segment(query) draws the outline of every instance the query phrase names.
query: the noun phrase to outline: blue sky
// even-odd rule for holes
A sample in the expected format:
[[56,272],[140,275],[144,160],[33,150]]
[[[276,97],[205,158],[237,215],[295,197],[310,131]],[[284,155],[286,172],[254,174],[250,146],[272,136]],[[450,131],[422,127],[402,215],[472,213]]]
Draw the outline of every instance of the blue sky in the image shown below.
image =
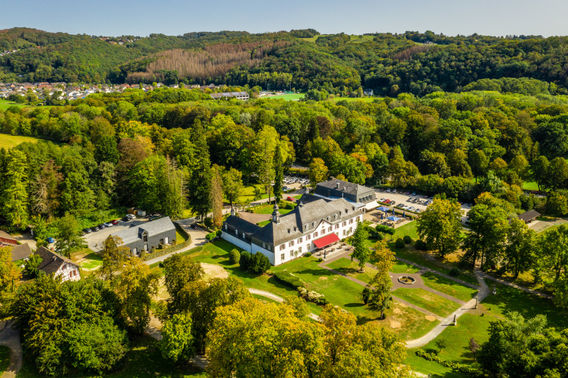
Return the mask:
[[193,31],[243,30],[251,32],[277,31],[312,27],[323,33],[345,32],[351,34],[378,32],[403,32],[407,30],[432,31],[449,35],[467,35],[475,33],[492,35],[535,34],[546,35],[568,35],[568,24],[564,21],[568,13],[568,0],[562,0],[420,0],[302,0],[230,0],[164,0],[160,1],[136,0],[0,0],[2,12],[0,16],[0,29],[18,26],[32,27],[49,31],[103,35],[119,35],[130,34],[144,36],[154,32],[175,35]]

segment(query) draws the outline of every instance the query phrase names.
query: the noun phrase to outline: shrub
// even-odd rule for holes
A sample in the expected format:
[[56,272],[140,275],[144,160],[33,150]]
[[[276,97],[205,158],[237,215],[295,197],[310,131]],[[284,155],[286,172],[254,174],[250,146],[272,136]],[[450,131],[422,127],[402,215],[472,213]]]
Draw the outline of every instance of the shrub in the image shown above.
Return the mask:
[[405,235],[403,239],[404,243],[407,244],[411,244],[413,240],[412,239],[409,235]]
[[217,232],[211,232],[206,235],[206,239],[209,241],[210,241],[214,240],[217,236]]
[[402,238],[398,238],[395,242],[395,247],[399,249],[401,249],[405,247],[406,245],[403,239]]
[[251,253],[250,253],[246,251],[242,251],[240,257],[239,263],[240,269],[246,271],[248,270],[250,265],[251,265],[252,256]]
[[291,273],[290,273],[286,271],[280,271],[273,274],[276,279],[284,284],[285,284],[295,289],[298,289],[299,287],[303,287],[303,281],[299,278]]
[[248,270],[253,273],[260,274],[264,273],[265,272],[269,269],[271,265],[269,259],[263,254],[259,252],[258,252],[253,256],[252,257],[252,264],[249,268]]
[[232,249],[229,253],[229,257],[231,264],[238,264],[241,256],[239,251],[236,249]]
[[243,251],[240,256],[239,266],[241,270],[249,271],[249,272],[257,274],[261,274],[267,271],[270,267],[270,262],[268,258],[262,254],[263,253],[258,252],[253,255],[247,251]]
[[307,301],[320,305],[325,305],[329,302],[325,299],[324,295],[317,292],[308,290],[304,287],[298,287],[297,289],[300,297]]
[[453,267],[448,273],[449,275],[453,277],[457,277],[460,276],[461,272],[459,268]]
[[213,223],[212,219],[210,218],[205,218],[204,223],[204,225],[208,228],[212,227]]
[[392,235],[393,235],[395,231],[394,228],[389,227],[385,225],[377,225],[375,229],[377,232],[386,233]]
[[304,254],[304,257],[311,257],[312,255],[312,253],[310,252],[306,252],[308,253]]
[[423,240],[419,239],[415,241],[415,247],[417,250],[421,250],[423,251],[427,250],[427,246],[425,242]]

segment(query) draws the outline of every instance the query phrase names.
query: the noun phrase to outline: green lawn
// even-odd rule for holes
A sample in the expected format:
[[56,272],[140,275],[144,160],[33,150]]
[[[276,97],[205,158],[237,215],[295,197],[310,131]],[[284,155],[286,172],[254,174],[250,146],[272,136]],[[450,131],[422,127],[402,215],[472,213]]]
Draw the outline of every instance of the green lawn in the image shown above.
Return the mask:
[[0,133],[0,148],[4,148],[8,149],[14,147],[15,147],[20,144],[25,142],[36,143],[40,141],[41,139],[36,138],[32,137],[22,136],[13,135]]
[[[324,295],[329,302],[339,306],[355,314],[361,322],[372,321],[381,326],[392,329],[405,339],[412,339],[427,333],[437,322],[427,319],[424,314],[400,303],[395,302],[390,310],[388,310],[386,320],[377,321],[377,314],[363,305],[361,295],[364,287],[318,266],[319,262],[313,257],[301,257],[285,264],[271,268],[269,272],[286,270],[293,273],[306,283],[307,287]],[[228,252],[236,246],[222,240],[217,240],[183,253],[190,256],[196,261],[221,265],[233,276],[242,280],[246,287],[264,290],[283,297],[297,296],[296,290],[280,282],[270,274],[265,274],[258,276],[240,270],[237,265],[230,265]],[[318,315],[323,308],[308,302],[311,311]],[[345,261],[351,263],[347,258]]]
[[[266,204],[264,205],[256,206],[252,208],[252,212],[258,214],[272,214],[272,213],[274,209],[274,205],[272,204]],[[294,209],[288,209],[281,207],[278,212],[282,215],[284,215],[292,211]],[[286,204],[291,204],[295,208],[295,204],[291,202],[285,201],[281,201]]]
[[102,264],[102,258],[100,254],[92,252],[86,256],[85,255],[85,260],[81,262],[80,266],[84,269],[91,270],[99,268]]
[[357,263],[347,258],[341,258],[329,264],[326,265],[333,269],[351,277],[355,278],[367,283],[375,276],[376,270],[366,266],[363,272],[361,272]]
[[412,265],[401,262],[397,260],[396,260],[391,270],[394,273],[416,273],[420,271],[420,269]]
[[270,223],[272,221],[270,220],[267,220],[263,221],[256,224],[260,227],[263,227]]
[[446,299],[421,288],[409,288],[403,287],[393,291],[394,295],[411,303],[442,317],[447,316],[460,307],[458,303]]
[[[417,250],[412,247],[407,246],[407,247],[400,249],[394,247],[394,243],[390,243],[389,247],[394,251],[396,256],[410,261],[419,265],[424,266],[442,273],[449,274],[450,270],[457,265],[447,262],[441,262],[426,252]],[[462,272],[457,278],[472,284],[479,285],[474,275],[468,272]]]
[[11,107],[11,106],[22,107],[27,105],[21,104],[19,104],[15,102],[4,99],[0,99],[0,110],[5,110]]
[[408,235],[409,236],[415,241],[418,237],[417,228],[417,224],[416,220],[406,224],[402,226],[395,229],[395,232],[393,236],[394,239],[401,238]]
[[473,298],[477,292],[477,290],[460,284],[456,282],[446,278],[438,275],[431,272],[427,272],[421,276],[426,286],[436,290],[452,296],[466,302]]
[[4,346],[0,346],[0,373],[4,372],[8,367],[9,366],[10,356],[10,351],[8,347]]
[[[116,367],[115,371],[103,374],[106,377],[126,378],[135,377],[139,378],[164,377],[172,378],[175,377],[207,377],[207,375],[198,368],[191,366],[174,364],[163,358],[159,349],[157,341],[148,336],[144,336],[133,340],[130,351],[126,355],[124,360]],[[17,378],[40,377],[31,358],[25,358],[22,370],[17,374]],[[73,377],[92,377],[92,375],[78,375],[74,374]]]
[[568,328],[568,311],[557,308],[550,299],[541,298],[519,290],[487,280],[487,284],[492,288],[496,288],[496,295],[490,294],[482,303],[488,310],[497,315],[504,316],[510,312],[518,312],[526,318],[530,318],[540,314],[546,315],[549,325],[560,328]]
[[522,187],[523,190],[537,191],[539,190],[538,185],[536,182],[523,182]]
[[306,94],[300,93],[285,93],[287,94],[278,95],[267,97],[263,97],[263,99],[283,99],[287,101],[297,101],[304,98]]
[[268,196],[265,191],[262,185],[251,185],[253,186],[248,186],[244,187],[240,195],[237,200],[238,203],[244,204],[249,203],[255,200],[254,195],[255,191],[255,187],[261,188],[260,189],[262,194],[260,198],[260,199],[267,198]]

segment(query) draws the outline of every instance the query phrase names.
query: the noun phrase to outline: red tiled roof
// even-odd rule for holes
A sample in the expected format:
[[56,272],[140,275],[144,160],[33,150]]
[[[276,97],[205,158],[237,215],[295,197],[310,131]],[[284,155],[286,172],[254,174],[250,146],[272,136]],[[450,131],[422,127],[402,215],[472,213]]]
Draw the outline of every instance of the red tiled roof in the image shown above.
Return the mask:
[[323,248],[338,241],[339,241],[339,237],[334,233],[325,236],[321,238],[314,240],[314,243],[317,248]]

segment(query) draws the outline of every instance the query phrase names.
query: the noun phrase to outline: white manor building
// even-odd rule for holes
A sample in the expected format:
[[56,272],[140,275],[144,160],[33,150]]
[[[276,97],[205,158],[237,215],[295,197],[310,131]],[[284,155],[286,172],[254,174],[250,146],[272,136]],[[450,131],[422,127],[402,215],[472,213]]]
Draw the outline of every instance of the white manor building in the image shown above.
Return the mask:
[[261,252],[268,257],[272,265],[278,265],[296,258],[304,254],[330,245],[353,234],[358,224],[363,221],[364,208],[341,198],[330,200],[307,194],[303,196],[296,208],[286,215],[280,215],[277,204],[275,204],[271,222],[264,227],[260,227],[233,214],[227,218],[223,225],[221,238],[251,253]]

